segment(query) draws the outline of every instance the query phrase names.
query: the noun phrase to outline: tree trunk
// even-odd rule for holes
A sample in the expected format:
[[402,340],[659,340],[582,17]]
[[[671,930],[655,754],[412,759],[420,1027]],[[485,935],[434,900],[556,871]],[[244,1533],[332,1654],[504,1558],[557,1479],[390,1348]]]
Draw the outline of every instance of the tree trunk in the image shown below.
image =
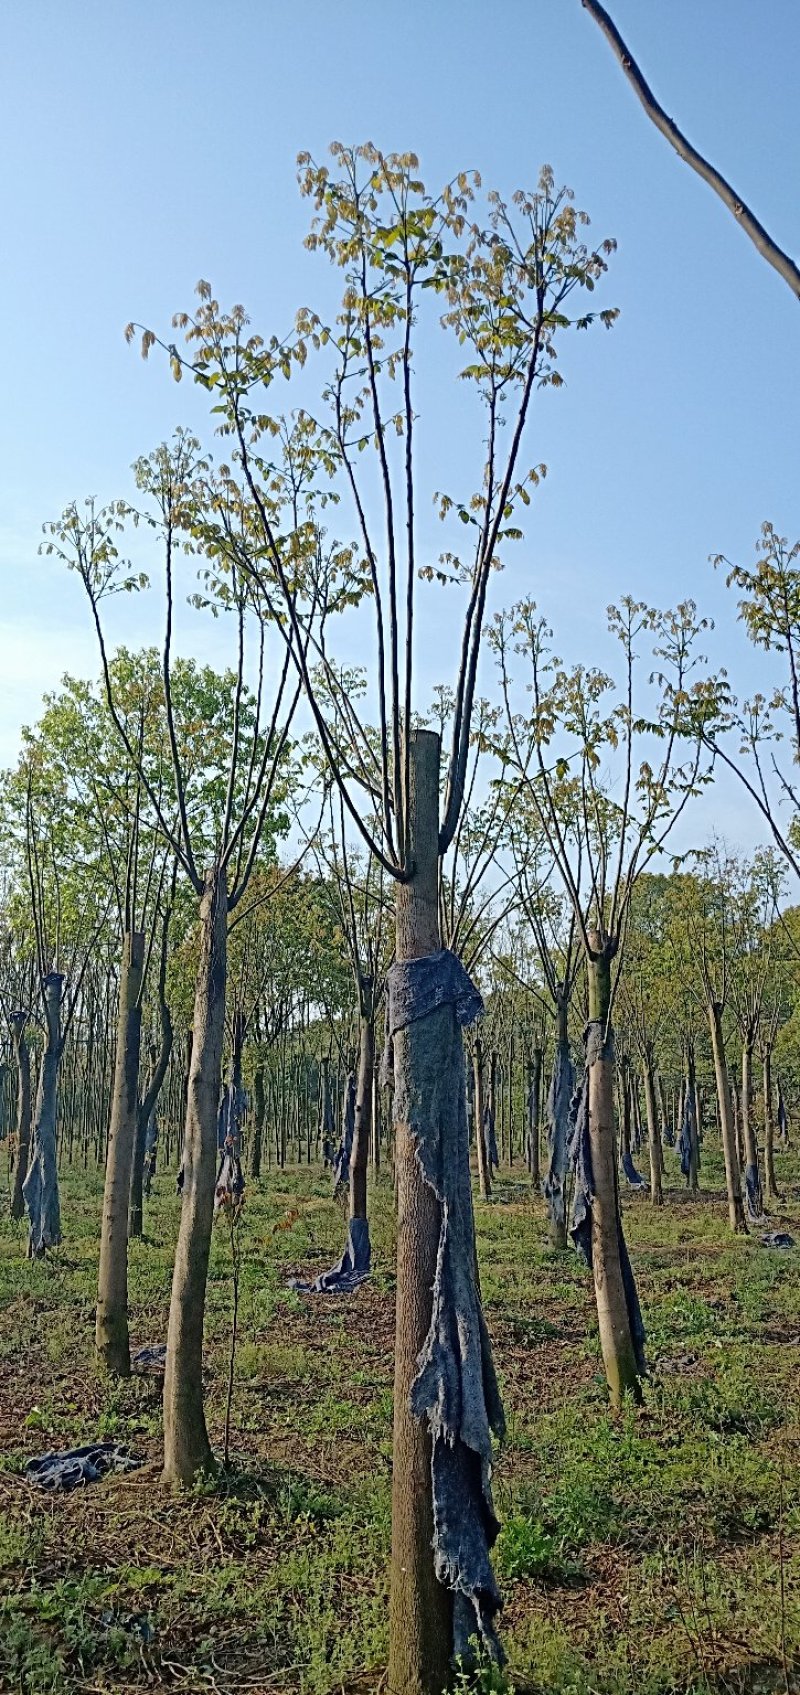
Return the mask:
[[64,979],[59,973],[49,973],[42,982],[46,1026],[46,1039],[40,1067],[31,1155],[23,1189],[30,1222],[28,1257],[42,1257],[48,1248],[61,1242],[60,1209],[56,1152],[57,1080],[62,1051],[61,1030],[61,1001]]
[[592,951],[588,958],[589,1017],[604,1032],[599,1054],[589,1066],[589,1138],[595,1195],[591,1210],[592,1262],[601,1347],[612,1405],[618,1408],[627,1392],[640,1400],[641,1392],[621,1268],[616,1143],[614,1117],[614,1060],[609,1015],[611,992],[610,961],[600,932],[590,931],[587,940]]
[[164,1477],[166,1482],[187,1484],[214,1464],[206,1427],[202,1386],[203,1325],[212,1224],[217,1153],[217,1128],[224,1030],[227,950],[227,890],[225,873],[216,866],[207,872],[200,908],[200,945],[193,1019],[193,1040],[184,1142],[184,1181],[181,1215],[170,1302],[164,1394]]
[[484,1125],[484,1073],[483,1050],[480,1038],[475,1039],[473,1057],[473,1119],[480,1195],[485,1200],[489,1200],[491,1195],[491,1177]]
[[27,1015],[21,1012],[13,1015],[11,1021],[12,1038],[17,1067],[16,1161],[11,1209],[11,1217],[16,1220],[22,1219],[24,1212],[23,1184],[27,1175],[30,1148],[32,1101],[30,1052],[25,1033]]
[[764,1148],[766,1192],[768,1200],[779,1200],[780,1196],[777,1185],[774,1162],[774,1138],[775,1124],[773,1108],[773,1099],[771,1065],[771,1048],[768,1043],[763,1046],[762,1055],[764,1137]]
[[[425,1184],[417,1162],[414,1139],[409,1124],[395,1123],[395,1164],[398,1206],[397,1271],[391,1561],[388,1686],[393,1695],[439,1695],[448,1682],[452,1642],[452,1606],[450,1594],[435,1577],[432,1545],[431,1442],[428,1426],[410,1413],[410,1390],[432,1318],[432,1298],[441,1222],[441,1208],[432,1190]],[[438,800],[439,736],[432,731],[414,731],[410,743],[410,851],[415,870],[410,882],[396,886],[396,960],[407,961],[439,950],[438,897]],[[410,1073],[415,1032],[413,1025],[397,1034],[394,1040],[395,1076]],[[443,1023],[454,1016],[451,1008],[440,1008],[432,1015]]]
[[643,1072],[648,1133],[650,1168],[650,1187],[651,1201],[654,1206],[663,1206],[661,1138],[659,1132],[653,1071],[653,1059],[652,1052],[646,1049],[643,1055]]
[[371,1017],[362,1015],[360,1021],[360,1048],[356,1094],[354,1130],[350,1163],[350,1185],[349,1208],[350,1218],[367,1219],[367,1174],[372,1124],[372,1108],[374,1057],[374,1024]]
[[130,1353],[128,1323],[128,1286],[127,1267],[128,1213],[137,1116],[142,1009],[141,995],[146,937],[140,932],[129,932],[124,936],[120,973],[116,1055],[102,1216],[95,1340],[96,1351],[107,1369],[118,1376],[130,1377]]
[[742,1198],[740,1170],[729,1081],[725,1054],[721,1004],[712,998],[708,1004],[709,1026],[714,1063],[720,1127],[725,1162],[726,1182],[730,1228],[735,1233],[748,1233]]

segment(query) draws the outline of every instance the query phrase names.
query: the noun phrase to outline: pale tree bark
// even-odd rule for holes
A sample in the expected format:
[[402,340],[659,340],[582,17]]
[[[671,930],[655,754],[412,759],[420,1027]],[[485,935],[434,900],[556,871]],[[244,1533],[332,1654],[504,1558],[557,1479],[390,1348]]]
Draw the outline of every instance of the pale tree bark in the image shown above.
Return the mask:
[[491,1196],[491,1173],[484,1129],[484,1112],[485,1108],[484,1093],[484,1065],[483,1048],[480,1039],[476,1037],[473,1054],[473,1125],[475,1139],[479,1188],[482,1199],[489,1200]]
[[650,1191],[651,1201],[654,1206],[663,1206],[662,1167],[662,1154],[657,1112],[652,1048],[646,1047],[643,1053],[643,1073],[645,1096],[645,1106],[648,1130],[650,1170]]
[[52,971],[42,981],[46,1028],[46,1038],[40,1066],[32,1146],[28,1171],[22,1187],[30,1221],[28,1257],[42,1257],[49,1247],[57,1245],[61,1242],[60,1208],[56,1151],[56,1127],[58,1070],[63,1049],[61,1034],[61,1004],[64,976]]
[[726,1182],[730,1228],[735,1233],[748,1233],[741,1191],[741,1178],[729,1078],[725,1054],[724,1036],[722,1024],[722,1006],[713,997],[708,1004],[709,1027],[714,1063],[720,1127],[725,1164]]
[[32,1098],[30,1053],[26,1036],[27,1015],[23,1012],[16,1012],[11,1019],[11,1030],[17,1070],[16,1159],[11,1207],[11,1217],[16,1220],[22,1219],[24,1212],[23,1187],[27,1173],[30,1149],[32,1110]]
[[588,931],[590,954],[588,958],[589,1018],[603,1033],[603,1039],[589,1065],[589,1135],[595,1196],[591,1210],[592,1264],[601,1348],[612,1406],[619,1407],[627,1393],[640,1400],[641,1390],[621,1266],[616,1141],[614,1115],[614,1074],[613,1037],[610,1026],[611,982],[610,963],[603,936],[596,930]]
[[[452,1604],[450,1594],[437,1580],[434,1571],[430,1433],[426,1423],[412,1416],[409,1392],[432,1318],[432,1296],[441,1223],[441,1205],[424,1181],[416,1157],[414,1138],[409,1124],[395,1124],[395,1161],[398,1213],[390,1615],[390,1638],[387,1688],[395,1695],[441,1695],[448,1682],[452,1640]],[[415,869],[412,879],[396,888],[396,959],[400,962],[429,955],[439,949],[438,849],[439,737],[432,731],[413,731],[410,740],[409,795],[410,856]],[[394,1075],[409,1073],[415,1032],[413,1025],[394,1037]],[[433,1014],[445,1031],[454,1011],[443,1006]]]
[[95,1345],[100,1359],[109,1371],[123,1377],[131,1376],[128,1318],[128,1218],[132,1164],[136,1134],[142,1010],[141,999],[145,950],[145,934],[133,931],[124,936],[120,973],[116,1053],[101,1230]]
[[224,1034],[227,946],[227,884],[224,870],[215,865],[206,873],[200,908],[200,954],[197,971],[184,1145],[184,1180],[181,1216],[171,1292],[164,1391],[164,1477],[166,1482],[186,1484],[214,1465],[204,1414],[202,1379],[203,1329],[217,1158],[217,1126]]
[[720,172],[698,152],[660,105],[607,11],[597,0],[581,0],[582,6],[590,12],[609,42],[626,77],[651,121],[684,161],[710,186],[728,208],[741,228],[764,258],[778,273],[788,285],[795,297],[800,298],[800,271],[795,263],[776,243],[755,215]]

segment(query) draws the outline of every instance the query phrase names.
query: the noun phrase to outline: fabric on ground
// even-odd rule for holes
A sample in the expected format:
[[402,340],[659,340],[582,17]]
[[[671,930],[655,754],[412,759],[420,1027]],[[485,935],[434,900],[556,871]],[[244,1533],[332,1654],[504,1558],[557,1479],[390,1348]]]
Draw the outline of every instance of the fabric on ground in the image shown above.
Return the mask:
[[760,1238],[760,1245],[766,1248],[773,1249],[789,1249],[795,1247],[795,1240],[788,1232],[772,1232],[764,1234]]
[[26,1463],[23,1474],[26,1480],[40,1489],[70,1491],[98,1480],[110,1471],[127,1471],[138,1467],[143,1463],[120,1444],[109,1441],[89,1444],[70,1450],[49,1453]]
[[302,1293],[315,1294],[336,1294],[353,1292],[371,1273],[371,1247],[368,1220],[359,1218],[352,1218],[349,1223],[347,1244],[343,1253],[336,1265],[310,1282],[292,1278],[288,1286]]
[[568,1043],[558,1042],[556,1049],[553,1071],[546,1106],[547,1135],[550,1160],[543,1187],[553,1226],[562,1227],[565,1221],[565,1184],[567,1169],[567,1145],[569,1133],[570,1107],[575,1085],[575,1074]]
[[632,1153],[627,1152],[622,1155],[620,1163],[621,1169],[629,1186],[636,1188],[647,1188],[647,1181],[634,1165]]
[[335,1195],[340,1188],[348,1185],[350,1164],[354,1136],[357,1086],[355,1074],[351,1072],[348,1077],[343,1109],[341,1138],[333,1163],[333,1191]]
[[503,1436],[504,1417],[475,1275],[475,1239],[470,1173],[465,1074],[461,1029],[482,1012],[482,1000],[457,958],[447,949],[432,955],[391,966],[387,981],[387,1049],[382,1074],[390,1073],[392,1041],[399,1032],[415,1024],[415,1040],[408,1044],[405,1069],[395,1077],[393,1122],[410,1126],[421,1175],[441,1204],[441,1223],[433,1291],[431,1324],[411,1390],[411,1412],[427,1419],[432,1439],[432,1487],[436,1578],[453,1591],[454,1658],[473,1662],[475,1638],[495,1661],[503,1659],[493,1622],[501,1601],[489,1558],[498,1529],[491,1494],[492,1434]]
[[[592,1267],[591,1211],[595,1195],[589,1131],[589,1070],[598,1059],[613,1060],[613,1039],[610,1034],[604,1041],[604,1027],[600,1021],[590,1021],[585,1030],[585,1067],[581,1084],[573,1099],[571,1110],[571,1127],[568,1151],[575,1177],[575,1192],[570,1233],[575,1245],[588,1267]],[[621,1272],[637,1368],[641,1376],[646,1375],[645,1343],[646,1335],[634,1276],[619,1214],[617,1220]]]
[[744,1183],[745,1191],[745,1204],[748,1217],[752,1223],[760,1223],[764,1216],[762,1188],[758,1166],[754,1164],[748,1164],[745,1169]]
[[131,1358],[131,1369],[134,1374],[154,1374],[163,1373],[166,1365],[166,1344],[157,1344],[143,1347],[135,1352]]

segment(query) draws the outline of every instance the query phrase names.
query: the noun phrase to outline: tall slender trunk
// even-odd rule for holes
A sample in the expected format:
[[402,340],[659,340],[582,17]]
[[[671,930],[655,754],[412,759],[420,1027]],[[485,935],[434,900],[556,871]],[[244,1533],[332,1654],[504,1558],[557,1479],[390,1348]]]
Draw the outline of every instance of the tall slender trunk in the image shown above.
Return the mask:
[[28,1257],[41,1257],[49,1247],[57,1245],[61,1242],[60,1208],[56,1151],[57,1086],[59,1065],[63,1051],[61,1033],[61,1002],[64,980],[63,975],[53,972],[43,979],[42,987],[46,1025],[46,1038],[40,1066],[32,1146],[28,1171],[22,1187],[30,1222]]
[[650,1169],[650,1191],[651,1201],[654,1206],[663,1206],[661,1138],[659,1132],[653,1070],[653,1055],[650,1047],[645,1047],[642,1057],[646,1114],[648,1130]]
[[473,1099],[473,1120],[480,1194],[485,1201],[491,1197],[491,1177],[484,1125],[484,1070],[483,1049],[480,1038],[476,1038],[473,1055],[473,1076],[474,1080]]
[[717,1098],[721,1136],[725,1161],[726,1183],[730,1228],[735,1233],[748,1233],[742,1198],[740,1170],[730,1087],[725,1052],[721,1004],[712,997],[708,1003],[708,1018],[715,1072]]
[[367,1173],[372,1124],[372,1102],[375,1047],[374,1024],[371,1016],[362,1014],[360,1021],[360,1044],[355,1107],[354,1129],[350,1163],[349,1213],[351,1218],[367,1219]]
[[[426,1423],[411,1415],[410,1388],[416,1374],[418,1358],[429,1330],[441,1220],[440,1203],[422,1178],[410,1125],[395,1123],[395,1165],[397,1189],[397,1272],[389,1657],[387,1686],[394,1695],[439,1695],[448,1682],[452,1642],[452,1606],[450,1594],[437,1580],[434,1571],[430,1433]],[[439,949],[438,894],[438,810],[439,736],[432,731],[414,731],[410,743],[410,851],[415,870],[411,881],[396,888],[396,959],[401,962],[428,955]],[[415,1033],[413,1025],[397,1034],[394,1041],[395,1076],[411,1074]],[[433,1014],[446,1031],[453,1009],[442,1007]]]
[[25,1032],[27,1016],[24,1012],[17,1012],[11,1018],[11,1029],[17,1069],[16,1160],[11,1208],[11,1217],[16,1220],[21,1219],[24,1213],[23,1185],[27,1175],[30,1147],[32,1108],[31,1068],[30,1053]]
[[621,1155],[623,1159],[631,1155],[631,1113],[632,1085],[630,1064],[627,1058],[623,1058],[619,1068],[619,1090],[621,1099],[620,1128]]
[[771,1045],[765,1041],[762,1050],[762,1072],[764,1135],[764,1154],[766,1189],[767,1198],[771,1200],[780,1200],[774,1164],[774,1139],[775,1127],[771,1064]]
[[107,1369],[118,1376],[130,1377],[127,1257],[129,1195],[136,1130],[142,1011],[141,995],[146,937],[140,932],[129,932],[124,936],[120,972],[116,1054],[102,1215],[95,1339],[96,1350]]
[[380,1097],[379,1072],[377,1067],[373,1063],[372,1089],[372,1123],[371,1156],[373,1171],[377,1175],[380,1169],[381,1157],[380,1142],[381,1138]]
[[199,1473],[214,1466],[206,1427],[202,1386],[203,1329],[217,1158],[217,1127],[224,1031],[227,948],[227,890],[225,872],[215,865],[207,872],[200,907],[200,952],[197,970],[184,1148],[184,1187],[170,1303],[164,1392],[164,1477],[167,1482],[190,1483]]
[[591,952],[587,959],[590,1021],[598,1025],[603,1038],[589,1069],[589,1134],[594,1193],[591,1215],[593,1273],[601,1347],[612,1405],[618,1408],[627,1392],[639,1400],[641,1393],[621,1266],[616,1143],[614,1117],[614,1073],[613,1038],[610,1026],[611,980],[610,961],[603,937],[597,930],[589,932],[588,939]]

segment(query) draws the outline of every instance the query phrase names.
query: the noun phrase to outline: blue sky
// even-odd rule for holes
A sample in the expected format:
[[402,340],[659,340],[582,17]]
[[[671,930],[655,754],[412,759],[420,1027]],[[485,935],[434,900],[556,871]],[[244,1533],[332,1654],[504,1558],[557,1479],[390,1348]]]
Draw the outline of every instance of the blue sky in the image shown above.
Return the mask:
[[[64,669],[93,672],[96,658],[78,585],[36,554],[42,524],[74,497],[131,494],[129,463],[198,412],[198,398],[125,345],[122,327],[132,317],[164,328],[204,275],[224,301],[243,300],[259,328],[284,330],[295,307],[319,293],[322,263],[301,248],[309,211],[296,192],[294,156],[303,148],[321,156],[333,138],[417,151],[430,186],[469,166],[505,192],[532,184],[545,160],[591,215],[594,235],[618,238],[605,298],[622,309],[614,332],[594,331],[564,352],[567,386],[538,412],[530,455],[550,467],[521,560],[495,588],[496,605],[525,589],[536,594],[569,658],[594,656],[608,601],[627,591],[664,605],[690,593],[717,622],[712,650],[743,693],[764,677],[735,624],[732,604],[705,561],[713,549],[749,560],[762,518],[793,536],[800,530],[797,467],[800,343],[799,304],[737,229],[728,213],[651,128],[580,0],[456,0],[289,5],[275,0],[9,0],[0,25],[4,351],[2,360],[0,550],[0,760],[13,758],[19,729]],[[666,108],[731,179],[787,251],[800,253],[800,126],[797,119],[800,9],[788,0],[615,0],[611,11]],[[470,445],[458,408],[447,430],[430,443],[432,486],[448,486]],[[449,681],[451,658],[441,665],[442,631],[421,629],[421,681]],[[148,608],[127,603],[114,631],[133,643],[156,631]],[[220,636],[189,620],[183,640],[212,657]],[[722,820],[736,830],[742,810],[731,798]]]

